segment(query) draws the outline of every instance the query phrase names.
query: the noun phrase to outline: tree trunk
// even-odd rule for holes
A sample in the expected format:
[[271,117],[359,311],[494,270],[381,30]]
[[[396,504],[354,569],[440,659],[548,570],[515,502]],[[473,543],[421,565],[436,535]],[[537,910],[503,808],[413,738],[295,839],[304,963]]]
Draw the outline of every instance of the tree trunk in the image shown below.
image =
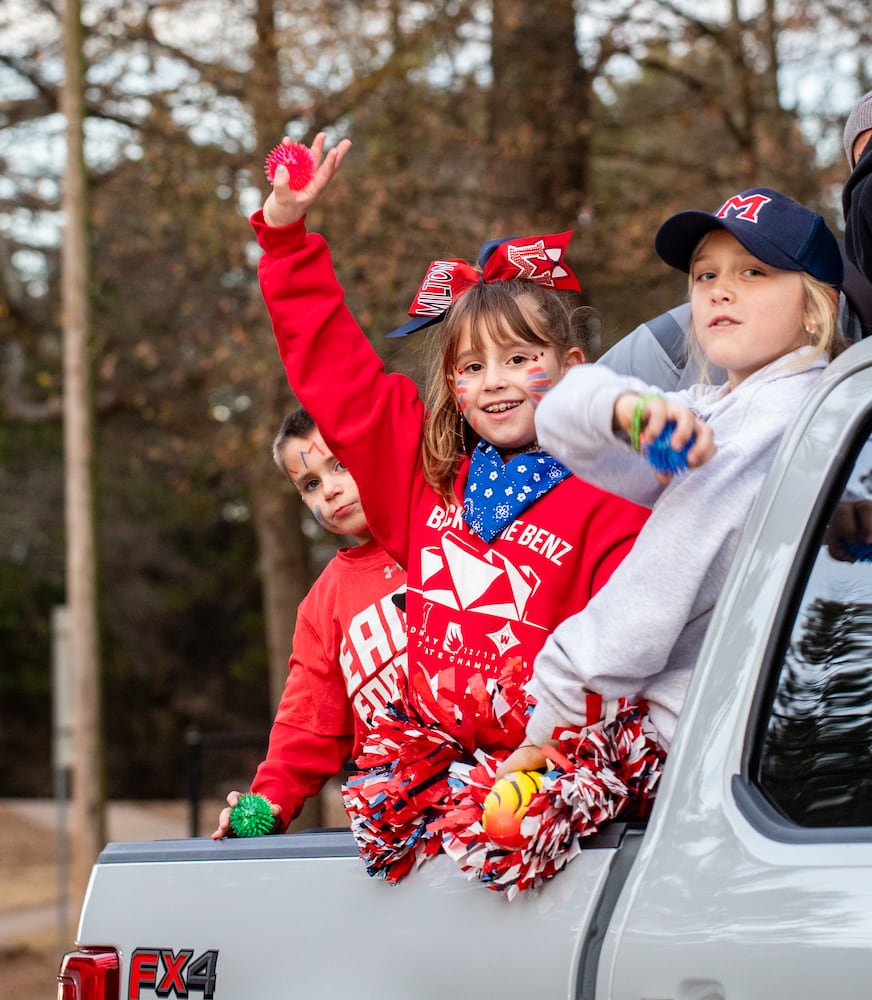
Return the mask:
[[274,710],[278,705],[288,673],[288,663],[297,608],[309,588],[310,572],[307,540],[301,529],[301,500],[289,490],[281,488],[280,473],[267,454],[254,460],[250,480],[252,518],[257,538],[269,669],[270,702]]
[[66,0],[64,8],[65,80],[63,88],[63,107],[66,118],[67,154],[63,188],[62,294],[63,328],[66,562],[67,602],[70,610],[72,689],[74,721],[72,784],[72,814],[73,824],[72,877],[74,894],[83,894],[93,862],[105,842],[102,773],[99,647],[97,601],[97,567],[94,498],[94,437],[90,364],[89,247],[87,220],[87,183],[83,145],[83,67],[79,0]]
[[498,235],[526,235],[532,226],[551,232],[573,227],[588,190],[590,143],[590,80],[580,62],[575,33],[575,12],[572,0],[493,0],[492,57],[493,78],[490,117],[491,168],[489,172],[493,230]]
[[[269,669],[271,705],[277,707],[287,676],[287,668],[298,604],[309,588],[311,579],[307,540],[302,531],[301,518],[307,513],[297,498],[283,486],[281,475],[270,457],[271,443],[286,411],[296,404],[280,367],[274,359],[275,373],[264,380],[258,431],[260,453],[255,457],[250,480],[252,515],[258,544]],[[250,77],[250,98],[254,116],[256,147],[264,153],[279,141],[284,126],[279,113],[280,74],[275,36],[273,0],[257,0],[256,16],[257,38],[253,72]],[[252,308],[249,322],[263,331],[264,347],[275,358],[266,310],[258,297]]]

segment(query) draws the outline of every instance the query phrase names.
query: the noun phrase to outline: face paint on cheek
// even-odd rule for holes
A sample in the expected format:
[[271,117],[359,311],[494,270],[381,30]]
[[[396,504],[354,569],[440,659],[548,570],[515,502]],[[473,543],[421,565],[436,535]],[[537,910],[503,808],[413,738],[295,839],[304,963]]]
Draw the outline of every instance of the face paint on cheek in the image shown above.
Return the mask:
[[469,405],[468,401],[466,383],[459,379],[455,384],[455,392],[458,405],[464,416]]
[[463,379],[457,379],[455,382],[455,392],[458,405],[460,410],[465,418],[469,407],[469,403],[467,391],[468,381]]
[[323,513],[319,505],[312,510],[312,513],[317,522],[327,529],[331,526],[331,522]]
[[543,367],[539,366],[531,369],[527,375],[527,388],[530,398],[531,403],[535,408],[553,384],[552,380]]
[[459,379],[455,381],[455,389],[457,402],[462,416],[477,434],[479,432],[470,414],[471,407],[467,395],[467,381]]

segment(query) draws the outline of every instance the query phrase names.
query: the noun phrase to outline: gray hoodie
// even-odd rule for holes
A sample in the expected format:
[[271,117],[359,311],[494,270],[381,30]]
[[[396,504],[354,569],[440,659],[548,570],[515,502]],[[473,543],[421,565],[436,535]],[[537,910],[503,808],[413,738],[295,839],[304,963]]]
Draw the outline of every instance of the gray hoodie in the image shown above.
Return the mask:
[[583,479],[652,508],[651,515],[628,556],[584,610],[560,623],[537,656],[529,689],[538,701],[527,728],[528,737],[539,745],[551,738],[555,727],[585,725],[585,691],[593,691],[612,701],[622,696],[647,699],[651,718],[665,747],[669,746],[699,649],[741,533],[783,433],[829,360],[824,356],[811,359],[812,348],[802,348],[754,373],[736,387],[698,385],[664,396],[691,408],[713,428],[718,451],[706,465],[674,477],[665,488],[656,481],[652,467],[612,431],[614,402],[623,391],[657,392],[639,379],[616,374],[602,364],[575,366],[550,390],[536,412],[538,442]]

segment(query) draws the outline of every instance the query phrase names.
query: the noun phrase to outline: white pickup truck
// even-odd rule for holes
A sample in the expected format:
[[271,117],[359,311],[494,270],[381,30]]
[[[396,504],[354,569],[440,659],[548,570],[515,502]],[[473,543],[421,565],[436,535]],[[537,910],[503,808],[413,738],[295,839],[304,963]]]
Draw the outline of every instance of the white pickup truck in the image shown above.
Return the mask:
[[[466,880],[446,858],[434,858],[396,887],[367,876],[348,831],[320,831],[222,842],[200,839],[107,845],[94,866],[78,929],[78,949],[64,958],[59,976],[61,1000],[147,1000],[171,997],[223,1000],[491,998],[617,1000],[816,1000],[872,997],[872,560],[849,526],[872,502],[872,339],[857,344],[831,365],[785,439],[750,520],[707,635],[652,815],[645,828],[614,824],[589,840],[580,856],[541,890],[512,900]],[[838,546],[851,549],[853,562],[832,558]]]

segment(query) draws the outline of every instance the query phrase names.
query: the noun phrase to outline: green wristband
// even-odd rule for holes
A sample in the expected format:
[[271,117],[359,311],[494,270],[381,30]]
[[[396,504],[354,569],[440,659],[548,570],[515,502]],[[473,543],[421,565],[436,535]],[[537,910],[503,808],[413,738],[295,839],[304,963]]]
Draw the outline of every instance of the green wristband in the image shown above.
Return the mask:
[[632,414],[629,432],[630,442],[635,451],[641,452],[641,442],[642,420],[645,409],[649,402],[656,400],[662,400],[664,396],[656,394],[642,394],[639,398]]

